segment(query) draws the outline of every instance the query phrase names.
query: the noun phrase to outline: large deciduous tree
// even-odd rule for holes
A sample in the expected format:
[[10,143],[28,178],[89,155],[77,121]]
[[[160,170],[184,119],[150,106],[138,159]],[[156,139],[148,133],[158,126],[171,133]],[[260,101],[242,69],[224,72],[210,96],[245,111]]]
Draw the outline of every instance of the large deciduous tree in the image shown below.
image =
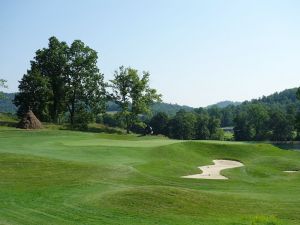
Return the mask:
[[112,93],[111,95],[113,100],[120,106],[121,110],[121,116],[125,119],[126,130],[128,134],[131,128],[137,121],[139,114],[146,114],[150,112],[150,105],[156,101],[161,101],[161,95],[157,93],[156,89],[150,88],[149,83],[149,78],[150,74],[147,72],[143,72],[140,78],[138,71],[134,69],[121,66],[118,71],[115,71],[114,78],[111,82]]
[[56,37],[50,37],[48,47],[36,51],[36,55],[31,62],[31,68],[24,76],[20,82],[19,88],[19,92],[16,96],[15,103],[19,108],[19,114],[23,114],[29,107],[43,120],[59,122],[59,118],[63,116],[68,112],[70,116],[70,121],[74,126],[76,116],[81,118],[77,121],[82,124],[82,118],[90,117],[91,113],[97,113],[102,112],[105,106],[105,86],[102,75],[97,67],[97,52],[86,46],[81,41],[77,40],[72,43],[70,47],[64,42],[60,42]]
[[103,80],[103,74],[101,74],[97,66],[97,52],[87,46],[80,40],[75,40],[70,47],[69,52],[68,70],[65,77],[65,98],[67,107],[70,114],[70,121],[72,125],[76,122],[76,113],[80,113],[81,117],[85,114],[89,112],[93,113],[96,115],[104,111],[105,107],[105,84]]
[[48,48],[44,48],[36,52],[36,56],[32,62],[32,67],[40,71],[41,75],[48,78],[52,93],[52,100],[49,106],[49,110],[50,116],[53,122],[58,122],[60,115],[65,112],[64,85],[64,78],[67,74],[68,62],[68,46],[65,42],[61,42],[55,37],[50,37],[49,40]]

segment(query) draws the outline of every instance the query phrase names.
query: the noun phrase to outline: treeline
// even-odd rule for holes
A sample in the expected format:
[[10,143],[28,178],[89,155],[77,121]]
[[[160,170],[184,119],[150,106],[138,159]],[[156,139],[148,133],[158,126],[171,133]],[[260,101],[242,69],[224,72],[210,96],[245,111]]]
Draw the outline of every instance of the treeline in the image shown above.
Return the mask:
[[[143,124],[147,124],[151,126],[153,130],[153,135],[164,135],[176,139],[183,139],[187,140],[191,139],[208,140],[224,140],[224,132],[220,126],[220,120],[214,117],[209,116],[207,111],[200,109],[191,111],[187,111],[181,108],[174,116],[170,116],[164,112],[159,112],[151,117],[144,116],[140,115],[140,123],[136,123],[132,128],[132,131],[143,134],[145,132]],[[98,123],[102,123],[109,126],[116,127],[124,127],[123,121],[118,113],[107,113],[98,117],[97,120]]]
[[15,96],[14,103],[18,108],[17,114],[21,117],[30,109],[35,113],[38,118],[42,121],[57,123],[62,123],[69,122],[73,127],[86,128],[88,123],[93,121],[102,114],[105,113],[108,100],[117,104],[119,110],[118,115],[122,121],[125,129],[129,132],[135,124],[140,122],[138,114],[148,114],[150,105],[161,100],[159,95],[156,90],[149,87],[149,72],[140,72],[132,68],[126,68],[122,66],[114,72],[114,79],[106,83],[103,75],[97,66],[98,55],[96,51],[92,49],[79,40],[75,40],[70,46],[65,42],[61,42],[55,37],[51,37],[47,48],[37,50],[34,58],[31,62],[31,66],[20,82],[19,87],[19,91]]
[[[230,105],[224,108],[220,108],[215,106],[206,108],[200,108],[189,111],[181,110],[174,116],[167,115],[166,113],[159,112],[151,118],[143,117],[143,121],[149,124],[153,127],[154,134],[161,134],[178,139],[202,139],[206,140],[211,139],[218,140],[222,140],[226,139],[222,128],[227,127],[227,131],[232,129],[234,135],[234,139],[238,141],[262,141],[266,140],[275,141],[286,141],[299,140],[300,128],[300,102],[296,97],[300,98],[300,91],[295,88],[271,95],[257,100],[247,101],[238,105]],[[110,114],[103,117],[103,123],[113,126],[120,126],[117,115]]]
[[[150,107],[151,115],[154,115],[159,112],[164,112],[169,116],[174,116],[178,111],[183,109],[190,112],[194,110],[192,107],[175,104],[160,102],[154,102]],[[13,102],[14,98],[17,93],[7,93],[3,92],[3,99],[0,98],[0,112],[7,113],[16,114],[17,112],[17,108]],[[113,101],[108,101],[106,104],[106,112],[117,112],[121,111],[121,110],[120,106]]]
[[169,118],[166,113],[159,113],[152,117],[149,122],[153,129],[155,134],[161,134],[177,139],[183,139],[216,140],[224,140],[224,133],[220,126],[220,120],[216,118],[211,116],[204,110],[199,109],[192,112],[188,112],[184,110],[178,111],[174,117]]
[[222,127],[234,127],[234,134],[235,140],[246,141],[259,141],[263,140],[280,141],[284,141],[299,140],[300,126],[299,122],[300,120],[300,101],[296,98],[299,97],[299,90],[295,88],[293,89],[289,89],[282,92],[273,94],[269,96],[265,96],[259,99],[248,101],[236,106],[231,105],[224,108],[212,107],[208,108],[207,111],[209,115],[219,119]]
[[261,103],[249,103],[243,105],[237,109],[237,112],[234,121],[234,132],[235,140],[248,141],[246,140],[260,141],[264,140],[279,141],[289,141],[299,139],[299,135],[300,127],[298,122],[300,118],[295,107],[291,106],[284,109],[280,107],[272,106]]
[[300,109],[300,101],[297,100],[297,87],[292,89],[288,89],[278,93],[273,94],[268,96],[264,96],[261,98],[250,101],[246,101],[242,103],[238,104],[230,104],[225,107],[219,107],[219,104],[214,105],[206,108],[210,115],[220,119],[222,127],[233,126],[235,125],[234,120],[238,111],[246,105],[253,104],[261,104],[265,106],[270,110],[280,110],[284,112],[293,111],[295,115]]

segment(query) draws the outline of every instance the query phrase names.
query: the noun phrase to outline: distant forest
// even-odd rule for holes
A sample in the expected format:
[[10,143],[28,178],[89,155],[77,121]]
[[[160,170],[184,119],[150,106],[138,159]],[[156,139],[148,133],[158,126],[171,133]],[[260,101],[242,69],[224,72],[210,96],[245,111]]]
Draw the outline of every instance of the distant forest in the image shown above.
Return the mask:
[[[268,96],[264,96],[258,99],[254,99],[250,101],[240,102],[224,101],[202,108],[207,111],[209,115],[219,118],[221,121],[221,127],[227,127],[234,126],[234,118],[237,112],[241,111],[244,108],[251,104],[261,104],[270,109],[274,108],[279,109],[286,113],[290,110],[295,111],[300,111],[300,101],[298,101],[296,96],[297,88],[287,89],[281,92],[277,92],[273,94]],[[191,112],[195,110],[195,108],[188,106],[184,106],[176,104],[166,103],[154,103],[151,107],[151,114],[154,115],[160,112],[166,113],[170,117],[174,116],[178,111],[183,110],[187,112]],[[15,93],[4,93],[5,99],[0,100],[0,112],[7,113],[15,114],[18,108],[13,104],[13,100],[15,96]],[[120,111],[120,107],[110,100],[107,104],[107,112],[115,112]]]
[[[299,139],[296,132],[299,126],[297,122],[299,120],[300,102],[297,98],[297,88],[289,89],[256,99],[240,103],[227,101],[222,102],[203,108],[195,108],[175,104],[161,103],[154,103],[151,107],[151,111],[150,115],[143,117],[143,121],[153,126],[155,134],[162,134],[173,138],[184,139],[224,139],[224,133],[217,131],[220,127],[234,131],[234,140],[262,140],[285,141]],[[110,100],[107,104],[107,114],[97,118],[98,122],[111,126],[122,126],[118,121],[117,116],[111,113],[120,111],[119,106]],[[15,94],[11,93],[9,94],[5,93],[6,98],[0,101],[0,112],[3,112],[15,114],[17,109],[13,102]],[[139,130],[132,130],[138,133]],[[215,135],[210,135],[211,131]],[[196,128],[198,122],[198,130]]]
[[[167,114],[169,116],[174,116],[178,111],[183,110],[190,112],[194,110],[194,108],[193,107],[178,105],[179,104],[163,103],[154,103],[151,107],[151,114],[153,115],[159,112],[163,112]],[[14,100],[16,94],[14,93],[4,93],[5,98],[0,100],[0,112],[5,113],[7,113],[16,114],[17,110],[17,107],[13,104],[13,100]],[[120,111],[120,107],[112,101],[107,102],[107,107],[106,111],[109,112],[116,112]]]

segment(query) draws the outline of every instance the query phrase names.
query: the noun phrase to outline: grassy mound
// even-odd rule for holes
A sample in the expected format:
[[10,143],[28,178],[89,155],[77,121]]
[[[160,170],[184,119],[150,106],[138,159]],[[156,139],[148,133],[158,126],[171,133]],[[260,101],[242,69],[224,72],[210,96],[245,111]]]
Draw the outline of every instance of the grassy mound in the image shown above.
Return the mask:
[[[41,224],[145,224],[180,225],[184,224],[223,225],[275,225],[279,224],[296,225],[300,220],[300,188],[300,173],[286,174],[283,170],[300,170],[300,152],[282,150],[267,144],[258,144],[191,141],[185,142],[154,137],[137,137],[133,135],[108,134],[55,130],[27,131],[1,128],[0,133],[0,224],[26,224],[30,225]],[[210,164],[215,159],[229,159],[241,161],[246,166],[222,171],[229,180],[200,180],[179,178],[182,176],[199,172],[198,166]]]

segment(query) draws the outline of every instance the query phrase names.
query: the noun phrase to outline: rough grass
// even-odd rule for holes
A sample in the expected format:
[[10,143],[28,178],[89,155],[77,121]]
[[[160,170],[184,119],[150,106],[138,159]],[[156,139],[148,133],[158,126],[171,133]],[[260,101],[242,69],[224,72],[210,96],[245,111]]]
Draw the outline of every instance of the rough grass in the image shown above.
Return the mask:
[[[0,224],[44,225],[51,224],[110,224],[135,225],[139,224],[184,225],[194,224],[200,225],[293,225],[300,224],[300,173],[287,174],[281,171],[300,169],[300,152],[282,150],[267,144],[255,144],[223,142],[177,141],[154,137],[139,137],[131,135],[107,134],[54,130],[26,131],[8,128],[1,128],[0,136]],[[230,180],[206,180],[182,179],[180,176],[199,172],[198,166],[211,164],[213,159],[230,159],[242,161],[246,166],[222,171]]]

